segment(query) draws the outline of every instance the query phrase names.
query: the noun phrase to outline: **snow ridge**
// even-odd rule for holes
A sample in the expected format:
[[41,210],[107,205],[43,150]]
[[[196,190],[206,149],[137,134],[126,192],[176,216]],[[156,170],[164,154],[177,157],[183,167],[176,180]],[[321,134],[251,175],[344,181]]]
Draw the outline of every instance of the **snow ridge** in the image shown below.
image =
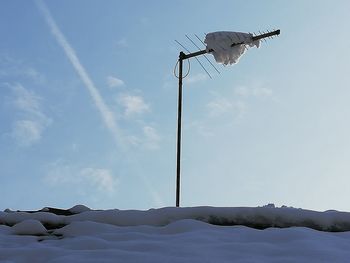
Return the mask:
[[106,210],[91,210],[84,206],[76,206],[75,209],[67,209],[73,214],[62,215],[62,209],[58,209],[59,214],[39,211],[35,212],[15,212],[11,211],[5,212],[0,212],[0,224],[5,225],[12,226],[26,220],[36,220],[40,222],[48,229],[56,229],[74,222],[81,221],[87,221],[118,226],[138,226],[142,225],[157,226],[164,226],[177,221],[187,219],[197,220],[214,225],[227,226],[233,226],[240,225],[260,229],[265,229],[271,227],[285,228],[294,226],[301,227],[307,227],[313,229],[322,231],[335,232],[350,231],[350,213],[346,212],[330,211],[323,212],[285,207],[277,208],[270,205],[263,207],[192,207],[182,208],[168,207],[157,209],[151,209],[146,211],[138,210],[120,210],[116,209]]

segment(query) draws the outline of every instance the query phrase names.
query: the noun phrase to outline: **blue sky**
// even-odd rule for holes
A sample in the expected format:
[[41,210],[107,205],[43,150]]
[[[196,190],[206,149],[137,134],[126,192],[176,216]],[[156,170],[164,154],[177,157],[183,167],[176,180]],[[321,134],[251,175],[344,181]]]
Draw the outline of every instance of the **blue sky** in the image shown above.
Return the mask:
[[213,78],[209,79],[195,60],[191,60],[191,71],[184,84],[182,195],[182,206],[210,205],[215,206],[255,206],[269,203],[320,210],[332,209],[349,210],[350,156],[349,95],[350,37],[347,33],[350,22],[348,1],[193,1],[25,1],[13,0],[0,3],[0,141],[0,189],[3,197],[0,208],[34,209],[46,206],[69,207],[79,203],[95,208],[146,209],[154,207],[173,206],[175,202],[175,177],[177,81],[173,71],[180,49],[173,40],[177,39],[192,51],[197,51],[184,35],[204,37],[205,33],[222,30],[248,32],[281,28],[281,36],[262,44],[260,49],[251,48],[236,65],[225,67],[218,65],[221,74],[217,74],[202,57],[201,61],[212,74]]

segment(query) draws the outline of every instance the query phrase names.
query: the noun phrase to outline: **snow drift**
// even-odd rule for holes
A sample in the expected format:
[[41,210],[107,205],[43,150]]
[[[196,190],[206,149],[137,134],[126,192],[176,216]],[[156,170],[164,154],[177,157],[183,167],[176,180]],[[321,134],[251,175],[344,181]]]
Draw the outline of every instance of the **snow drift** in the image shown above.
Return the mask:
[[260,41],[258,40],[253,41],[253,35],[248,33],[234,32],[220,31],[218,32],[213,32],[207,34],[205,39],[206,49],[208,53],[212,53],[217,63],[220,63],[225,65],[237,63],[242,55],[244,54],[247,49],[247,46],[250,47],[256,46],[258,48],[260,45]]
[[347,262],[350,257],[350,232],[324,232],[349,230],[350,213],[332,211],[320,212],[285,207],[277,208],[270,205],[265,207],[247,207],[229,208],[207,207],[151,209],[147,211],[129,210],[91,210],[84,206],[77,206],[71,209],[44,208],[40,211],[21,212],[8,210],[0,213],[0,262],[68,263],[73,262],[153,262],[189,262],[193,263],[214,262],[303,262],[307,263],[332,262]]
[[[181,208],[169,207],[144,211],[138,210],[120,210],[116,209],[106,210],[91,210],[83,206],[78,206],[73,209],[63,210],[55,209],[51,209],[51,211],[60,211],[56,213],[50,212],[45,208],[40,211],[32,212],[16,212],[10,211],[4,212],[0,212],[0,224],[11,226],[30,219],[40,221],[46,228],[51,229],[57,228],[79,221],[87,221],[120,226],[137,226],[141,225],[158,226],[164,226],[180,220],[189,219],[200,221],[215,225],[230,226],[241,225],[259,229],[263,229],[271,227],[285,228],[294,226],[311,228],[316,230],[333,232],[350,231],[350,213],[346,212],[332,211],[319,212],[315,211],[285,207],[278,208],[273,206],[257,207],[195,207]],[[62,215],[63,211],[67,211],[67,215]]]

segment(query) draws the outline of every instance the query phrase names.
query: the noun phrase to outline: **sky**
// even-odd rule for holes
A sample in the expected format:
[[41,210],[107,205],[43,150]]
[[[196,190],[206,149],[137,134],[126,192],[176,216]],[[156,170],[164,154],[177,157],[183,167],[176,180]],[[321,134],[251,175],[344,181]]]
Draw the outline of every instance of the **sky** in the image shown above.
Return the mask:
[[[173,40],[179,41],[192,52],[198,50],[185,36],[190,36],[200,47],[204,47],[195,35],[203,39],[206,33],[220,31],[258,32],[266,30],[281,29],[281,36],[262,43],[261,48],[250,48],[235,66],[216,65],[219,75],[203,57],[199,58],[212,77],[208,77],[196,60],[190,59],[190,72],[184,81],[181,206],[258,206],[270,203],[316,210],[332,209],[349,211],[350,157],[350,107],[349,100],[350,36],[348,32],[350,3],[344,0],[332,1],[214,1],[102,1],[86,0],[36,1],[4,0],[0,2],[0,188],[1,196],[0,209],[38,209],[47,206],[68,208],[81,203],[92,208],[147,209],[175,205],[177,98],[177,80],[173,73],[179,52],[184,50]],[[214,63],[212,55],[207,56]],[[186,61],[184,69],[189,69]]]

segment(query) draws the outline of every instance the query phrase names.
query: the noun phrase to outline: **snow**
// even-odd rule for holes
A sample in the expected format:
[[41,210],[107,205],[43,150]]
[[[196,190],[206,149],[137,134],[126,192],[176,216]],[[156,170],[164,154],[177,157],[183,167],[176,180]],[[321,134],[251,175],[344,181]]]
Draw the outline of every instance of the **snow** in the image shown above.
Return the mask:
[[[119,226],[136,226],[140,225],[163,226],[179,220],[188,219],[198,220],[207,223],[219,225],[243,225],[258,228],[299,226],[312,228],[316,230],[329,231],[350,231],[350,213],[331,210],[323,212],[285,207],[277,208],[270,204],[263,207],[195,207],[181,208],[169,207],[144,211],[138,210],[120,210],[116,209],[104,210],[89,210],[77,214],[73,214],[68,216],[39,211],[34,213],[22,212],[0,212],[0,224],[12,226],[27,219],[34,219],[39,221],[48,228],[53,228],[66,225],[78,221],[88,221],[114,225]],[[64,211],[66,210],[55,209],[59,211]]]
[[[123,262],[273,262],[347,262],[350,255],[350,232],[345,230],[350,230],[350,213],[334,211],[321,212],[287,207],[278,208],[270,204],[263,207],[204,207],[178,208],[170,207],[145,211],[135,210],[92,210],[83,206],[77,206],[75,211],[80,213],[66,216],[43,212],[17,212],[9,211],[0,213],[0,262]],[[335,230],[344,232],[325,232]]]
[[42,225],[40,221],[32,219],[28,219],[14,225],[11,229],[13,234],[18,235],[43,235],[47,234],[47,232],[46,228]]
[[71,207],[73,208],[67,209],[74,214],[78,214],[83,212],[90,211],[91,209],[83,205],[74,205],[76,206]]
[[[207,34],[205,39],[206,49],[208,53],[212,53],[217,63],[220,63],[225,65],[237,63],[242,55],[244,54],[247,49],[247,46],[250,47],[256,46],[258,49],[260,45],[260,40],[252,41],[253,34],[238,32],[218,31],[220,32],[213,32]],[[232,44],[237,44],[233,46]]]

